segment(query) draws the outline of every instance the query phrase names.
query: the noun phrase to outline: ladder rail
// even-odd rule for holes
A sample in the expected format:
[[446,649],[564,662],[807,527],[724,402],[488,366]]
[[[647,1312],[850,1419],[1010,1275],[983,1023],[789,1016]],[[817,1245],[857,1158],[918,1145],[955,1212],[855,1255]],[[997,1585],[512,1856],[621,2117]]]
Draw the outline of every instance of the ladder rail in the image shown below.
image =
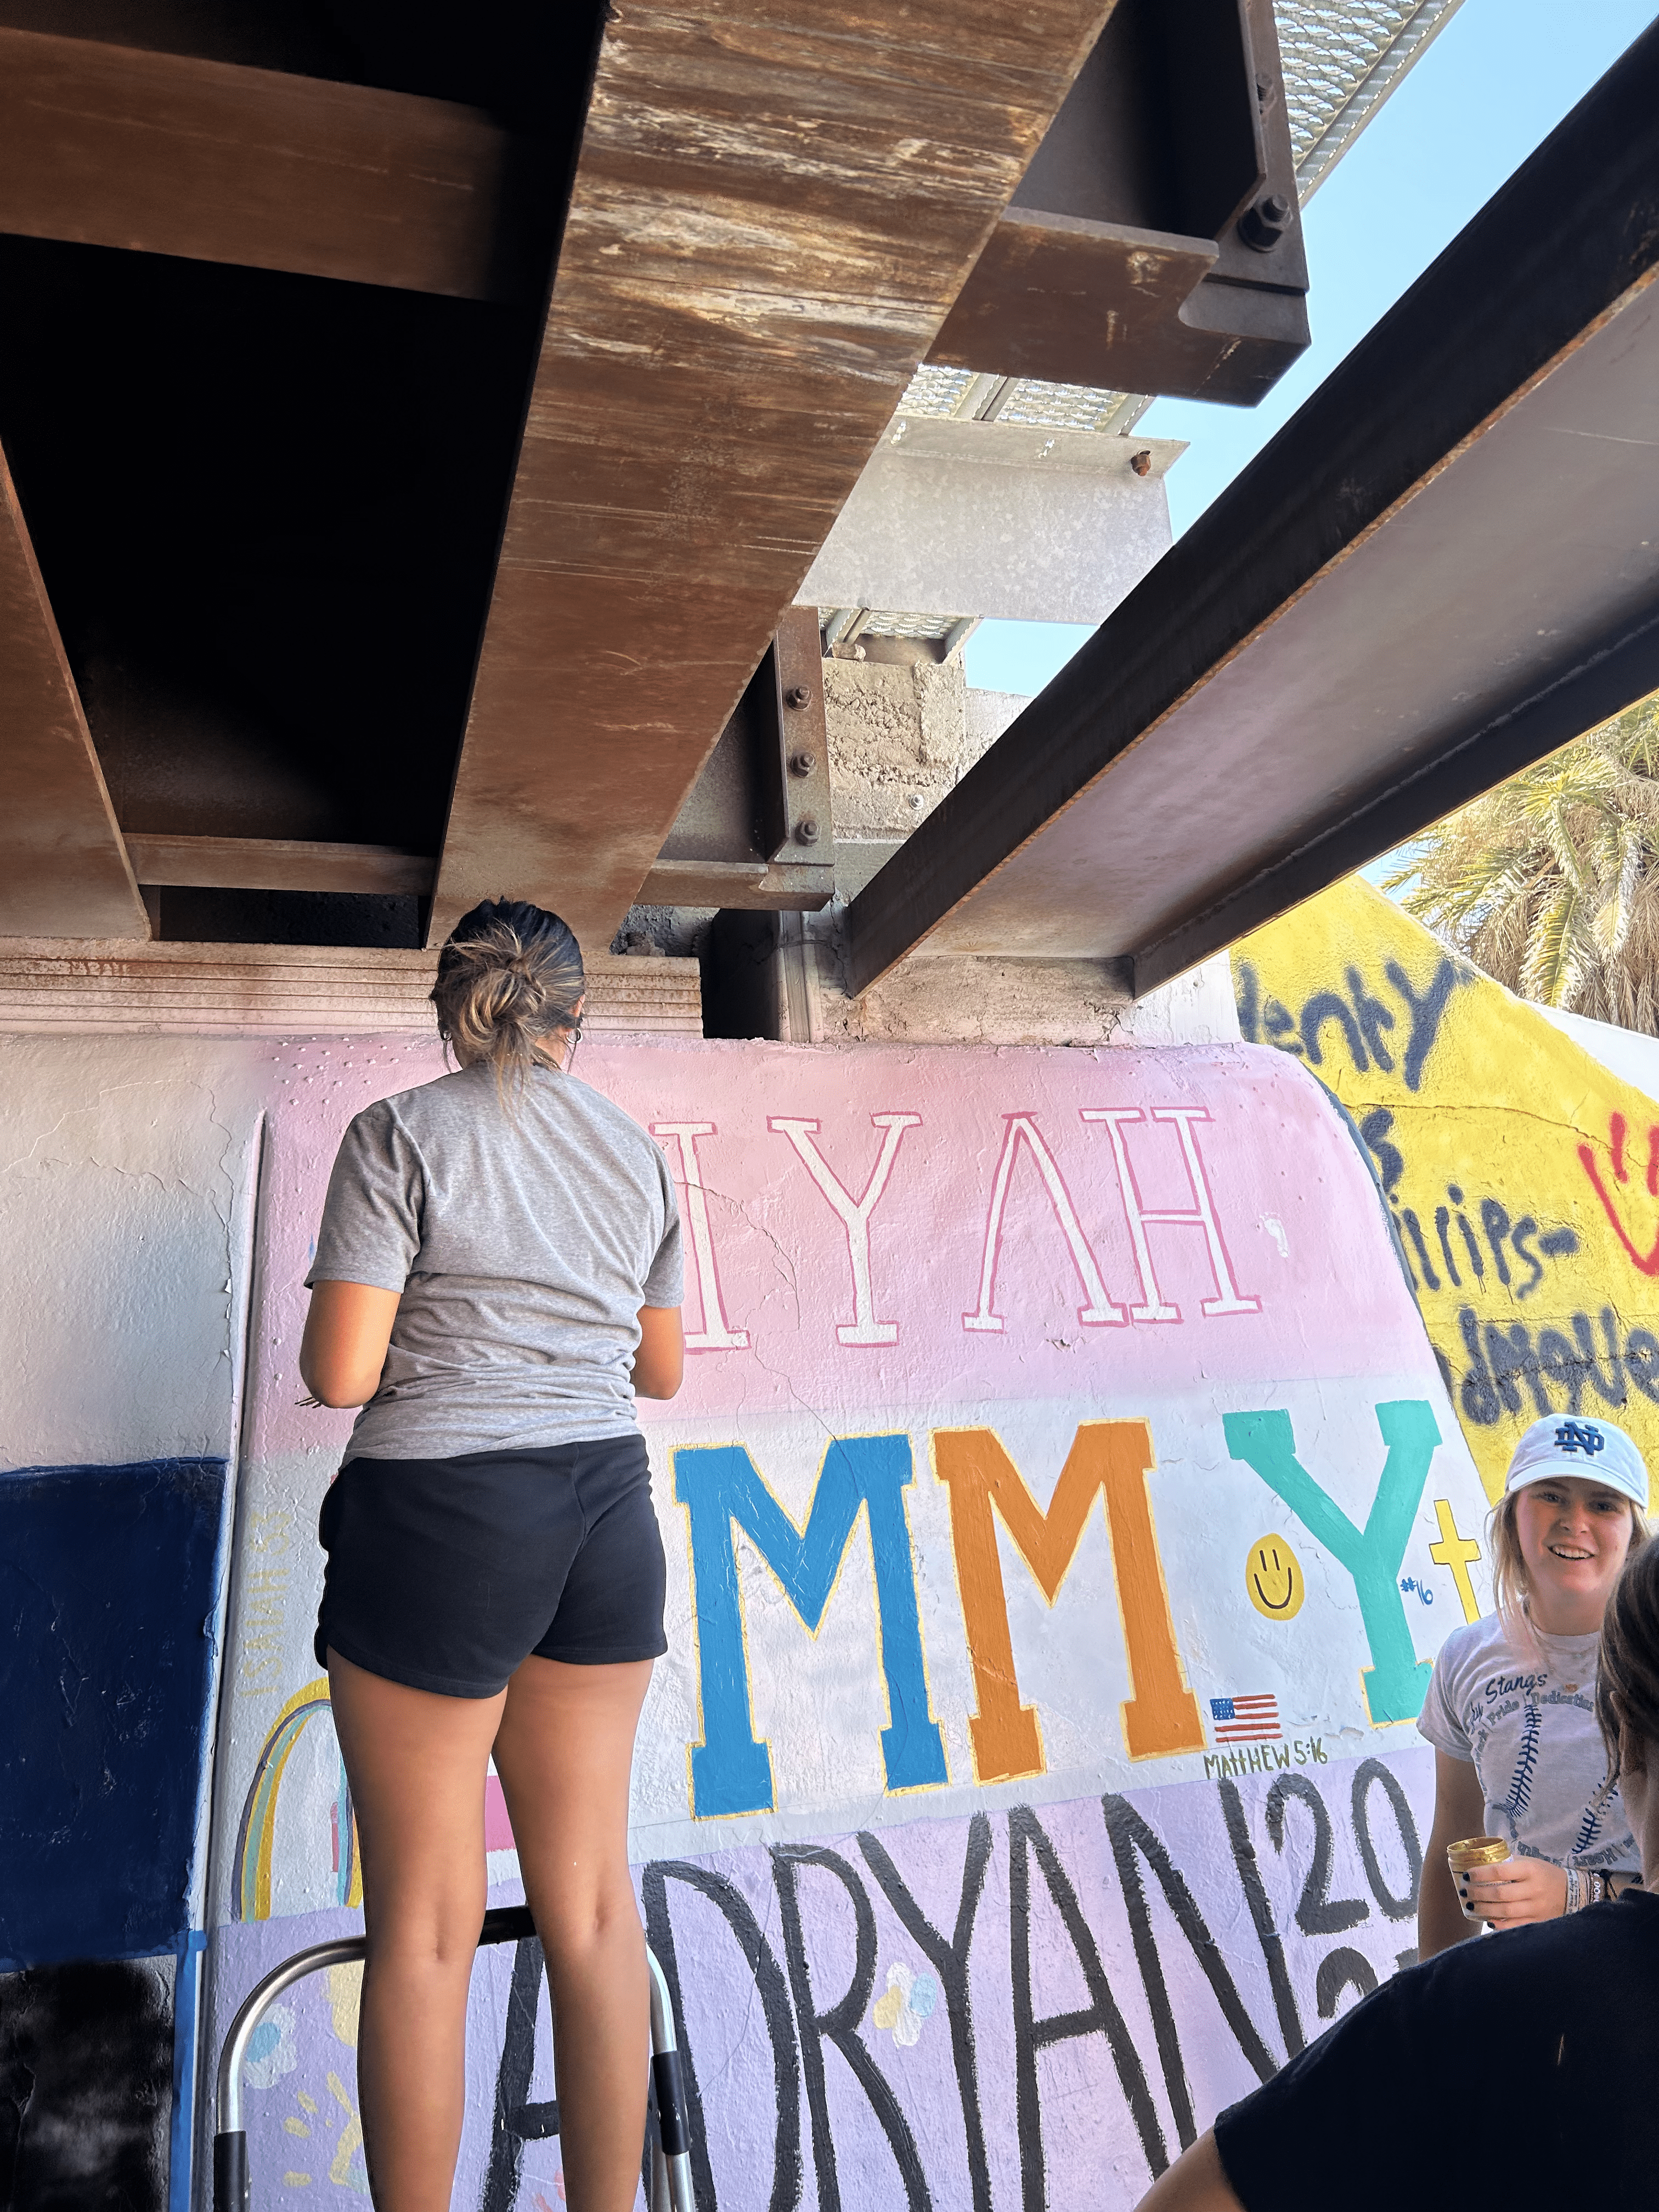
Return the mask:
[[[251,2187],[243,2109],[243,2072],[252,2038],[271,2002],[293,1984],[331,1966],[361,1961],[366,1957],[366,1939],[356,1936],[313,1945],[297,1952],[272,1969],[250,1991],[234,2016],[221,2051],[216,2085],[213,2212],[248,2212]],[[669,1986],[659,1961],[647,1948],[652,2051],[651,2075],[656,2098],[658,2124],[652,2147],[651,2212],[695,2212],[683,2073]],[[478,1946],[532,1938],[537,1931],[528,1906],[509,1906],[486,1912]]]

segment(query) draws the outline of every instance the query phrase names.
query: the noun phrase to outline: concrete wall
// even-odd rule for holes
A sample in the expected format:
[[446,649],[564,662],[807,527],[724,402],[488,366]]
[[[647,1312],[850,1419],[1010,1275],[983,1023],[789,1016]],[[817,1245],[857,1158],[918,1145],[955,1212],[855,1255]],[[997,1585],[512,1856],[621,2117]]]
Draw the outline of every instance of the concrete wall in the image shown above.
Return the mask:
[[0,1751],[0,2202],[15,2208],[119,2202],[138,2209],[167,2203],[171,2174],[185,2180],[204,1908],[209,1759],[224,1615],[226,1559],[264,1091],[255,1052],[161,1043],[0,1037],[0,1145],[10,1294],[0,1313],[0,1645],[9,1718]]
[[[1440,1562],[1442,1512],[1475,1529],[1482,1498],[1358,1147],[1304,1073],[1263,1049],[830,1049],[602,1041],[584,1071],[659,1134],[680,1184],[692,1243],[688,1388],[647,1415],[669,1567],[671,1644],[647,1707],[635,1784],[633,1846],[653,1941],[677,1978],[697,2086],[699,2191],[704,2205],[1131,2203],[1178,2144],[1407,1954],[1431,1766],[1411,1727],[1432,1651],[1486,1585]],[[240,1461],[208,1894],[210,2050],[252,1979],[294,1948],[358,1922],[350,1808],[309,1643],[320,1574],[314,1520],[349,1422],[296,1405],[302,1278],[328,1164],[346,1119],[369,1098],[438,1072],[432,1045],[380,1039],[25,1042],[8,1054],[20,1157],[50,1156],[88,1187],[79,1205],[33,1190],[61,1291],[24,1319],[10,1370],[35,1456],[54,1417],[32,1394],[81,1278],[94,1302],[136,1267],[156,1206],[210,1199],[171,1303],[138,1308],[155,1384],[121,1392],[75,1430],[111,1462],[163,1455],[206,1432]],[[258,2206],[362,2199],[352,1976],[337,1972],[286,1999],[256,2053],[247,2090]],[[534,2110],[552,2094],[544,1999],[530,1950],[487,1958],[475,1979],[470,2117],[458,2205],[556,2207],[559,2152]],[[179,1121],[167,1175],[99,1180],[157,1138],[73,1120],[121,1086],[164,1089]],[[247,1253],[224,1229],[246,1207],[258,1138],[259,1197],[243,1411],[230,1438]],[[494,1789],[485,1803],[495,1897],[518,1895],[511,1835]],[[1379,1488],[1395,1500],[1404,1543],[1365,1541]],[[207,1431],[188,1377],[230,1370]],[[193,1261],[229,1253],[216,1285]]]
[[1242,1032],[1305,1063],[1346,1110],[1367,1146],[1434,1347],[1486,1487],[1494,1498],[1520,1431],[1543,1414],[1603,1414],[1626,1427],[1652,1462],[1659,1437],[1659,1105],[1620,1073],[1650,1072],[1652,1042],[1579,1022],[1567,1027],[1451,957],[1427,929],[1356,877],[1237,945],[1232,960]]
[[[1477,1530],[1482,1497],[1358,1147],[1304,1071],[1262,1048],[815,1048],[600,1040],[584,1071],[660,1136],[690,1229],[690,1376],[679,1401],[647,1412],[670,1575],[670,1639],[641,1729],[632,1844],[653,1941],[676,1978],[696,2076],[702,2203],[983,2208],[1021,2200],[1129,2205],[1178,2145],[1408,1952],[1431,1765],[1411,1727],[1432,1651],[1486,1588],[1443,1540]],[[130,1948],[125,2109],[146,2113],[140,2204],[183,2194],[192,2023],[173,2036],[173,1980],[208,1941],[207,2054],[257,1974],[300,1945],[359,1923],[352,1816],[309,1640],[320,1577],[314,1520],[349,1420],[301,1408],[294,1368],[310,1240],[338,1133],[362,1103],[439,1072],[431,1042],[375,1039],[9,1039],[10,1200],[33,1292],[12,1315],[6,1411],[10,1464],[67,1466],[89,1532],[78,1574],[88,1593],[151,1608],[78,1661],[83,1707],[193,1650],[199,1691],[185,1744],[106,1816],[125,1866],[151,1829],[175,1838],[157,1926],[86,1947],[105,1960]],[[295,1992],[273,2017],[248,2076],[257,2206],[361,2201],[354,1978],[339,1972]],[[534,2110],[553,2094],[544,1996],[532,1950],[486,1957],[474,1983],[470,2118],[457,2204],[552,2209],[559,2154]],[[143,1462],[232,1464],[238,1495],[209,1872],[180,1858],[202,1797],[216,1613],[213,1514],[168,1530],[169,1569],[125,1544],[109,1500]],[[33,2066],[53,2008],[94,2001],[24,1934],[0,2067]],[[485,1805],[494,1897],[519,1895],[510,1830],[493,1786]],[[48,1924],[52,1881],[14,1860],[8,1924]],[[8,1654],[14,1679],[38,1708],[45,1671],[34,1641]],[[1379,1488],[1395,1499],[1404,1544],[1365,1542]],[[52,2092],[63,2113],[87,2095],[86,2067]],[[12,1530],[31,1480],[0,1478]]]
[[837,899],[848,902],[869,881],[996,738],[1026,702],[1009,696],[969,690],[960,659],[937,664],[925,660],[909,665],[830,660],[824,664],[826,723],[836,842],[836,883]]

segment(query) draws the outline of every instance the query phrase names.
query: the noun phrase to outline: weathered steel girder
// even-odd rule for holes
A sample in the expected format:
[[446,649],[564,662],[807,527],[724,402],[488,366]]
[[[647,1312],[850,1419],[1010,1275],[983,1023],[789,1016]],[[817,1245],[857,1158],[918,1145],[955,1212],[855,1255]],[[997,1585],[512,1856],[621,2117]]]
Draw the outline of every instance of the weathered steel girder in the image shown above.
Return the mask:
[[913,951],[1129,961],[1138,992],[1174,975],[1659,685],[1659,26],[1633,46],[1006,732],[848,908],[852,981],[860,990]]
[[1297,212],[1297,185],[1272,0],[1121,0],[934,343],[931,361],[978,370],[1129,392],[1188,395],[1238,404],[1255,404],[1309,343],[1306,264]]
[[802,579],[1085,59],[1107,11],[1103,0],[970,0],[824,13],[798,0],[672,8],[638,0],[605,24],[444,840],[429,927],[441,938],[464,908],[505,884],[558,907],[587,941],[608,942],[653,868],[690,792]]

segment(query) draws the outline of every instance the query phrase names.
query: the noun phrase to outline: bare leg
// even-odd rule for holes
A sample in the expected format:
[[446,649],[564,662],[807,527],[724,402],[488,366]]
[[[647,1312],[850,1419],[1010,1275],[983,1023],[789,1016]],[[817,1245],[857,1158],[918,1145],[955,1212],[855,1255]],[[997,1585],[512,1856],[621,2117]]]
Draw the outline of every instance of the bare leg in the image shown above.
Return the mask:
[[522,1663],[509,1685],[494,1753],[513,1826],[526,1892],[547,1960],[556,2016],[556,2069],[568,2212],[630,2212],[637,2191],[644,2135],[649,2031],[645,1944],[627,1866],[627,1817],[634,1738],[653,1663],[576,1666],[532,1656]]
[[427,1693],[368,1673],[329,1650],[333,1716],[352,1792],[362,1852],[368,1950],[358,2048],[358,2078],[367,2160],[376,2212],[449,2212],[465,2101],[465,2029],[468,1989],[486,1899],[483,1802],[488,1757],[506,1698],[471,1699]]

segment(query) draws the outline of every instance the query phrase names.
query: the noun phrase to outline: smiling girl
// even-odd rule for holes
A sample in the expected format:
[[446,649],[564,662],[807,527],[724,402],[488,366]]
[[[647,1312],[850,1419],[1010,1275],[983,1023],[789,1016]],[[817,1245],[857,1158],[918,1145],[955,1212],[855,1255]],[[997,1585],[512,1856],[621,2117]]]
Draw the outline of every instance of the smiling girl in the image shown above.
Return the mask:
[[[1533,1424],[1518,1442],[1492,1521],[1492,1551],[1497,1610],[1449,1636],[1438,1657],[1419,1726],[1437,1752],[1437,1808],[1419,1896],[1419,1956],[1425,1959],[1477,1933],[1481,1920],[1498,1929],[1557,1917],[1616,1892],[1639,1875],[1640,1856],[1618,1790],[1611,1785],[1594,1702],[1603,1612],[1632,1546],[1646,1541],[1647,1469],[1633,1443],[1620,1428],[1604,1422],[1551,1416]],[[1512,1857],[1465,1877],[1474,1922],[1464,1917],[1445,1855],[1449,1843],[1484,1833],[1507,1840]]]

